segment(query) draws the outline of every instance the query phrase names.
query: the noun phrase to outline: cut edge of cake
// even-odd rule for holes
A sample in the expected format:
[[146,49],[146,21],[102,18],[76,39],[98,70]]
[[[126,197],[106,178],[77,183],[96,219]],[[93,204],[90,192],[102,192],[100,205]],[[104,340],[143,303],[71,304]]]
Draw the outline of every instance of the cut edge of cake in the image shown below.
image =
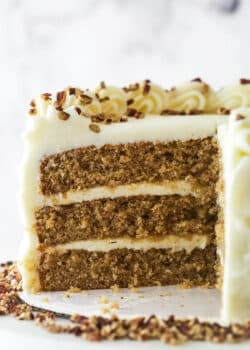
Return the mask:
[[[129,209],[131,204],[124,198],[135,193],[152,211],[152,198],[159,195],[166,201],[161,206],[166,210],[167,200],[164,196],[176,196],[176,201],[181,195],[199,197],[204,189],[196,183],[182,180],[176,185],[176,179],[169,181],[152,179],[150,186],[147,181],[126,184],[117,182],[91,187],[91,176],[88,180],[88,188],[84,188],[85,182],[71,185],[71,190],[62,181],[62,186],[57,192],[51,181],[50,192],[46,194],[37,191],[41,177],[41,161],[46,160],[44,168],[52,169],[58,159],[54,159],[53,155],[66,153],[64,160],[72,160],[75,155],[68,155],[67,151],[81,148],[92,147],[90,152],[98,151],[106,145],[128,144],[141,142],[160,143],[182,142],[210,137],[217,139],[217,128],[220,152],[223,162],[219,169],[223,177],[217,184],[218,205],[221,209],[220,218],[215,229],[217,236],[221,235],[216,254],[220,256],[222,272],[217,261],[219,277],[218,284],[222,284],[223,305],[222,316],[225,321],[241,321],[250,317],[250,299],[247,293],[247,257],[250,251],[247,233],[247,209],[238,222],[246,229],[239,234],[239,227],[235,228],[230,214],[238,211],[231,203],[239,188],[235,184],[235,178],[242,178],[242,172],[233,168],[249,170],[249,131],[248,110],[244,108],[235,111],[228,117],[229,110],[239,107],[233,98],[233,92],[248,94],[249,84],[245,82],[233,89],[225,89],[216,94],[203,81],[195,81],[167,92],[148,81],[132,86],[126,90],[101,85],[95,94],[89,91],[82,93],[73,88],[66,89],[67,93],[58,93],[54,101],[49,94],[43,94],[41,98],[32,102],[31,114],[37,114],[30,122],[26,136],[26,153],[23,164],[23,190],[22,194],[25,231],[26,233],[19,265],[22,273],[24,290],[34,292],[41,290],[39,271],[39,259],[46,265],[46,250],[57,253],[53,256],[62,264],[65,250],[73,247],[73,259],[81,262],[77,241],[67,247],[67,243],[59,244],[59,249],[45,245],[50,238],[43,239],[43,244],[37,234],[37,227],[34,209],[38,207],[54,207],[60,212],[59,206],[63,204],[63,210],[73,202],[104,200],[105,208],[113,204],[118,197],[123,199],[118,205],[122,205]],[[145,247],[145,242],[150,240],[140,235],[140,223],[138,223],[139,234],[135,237],[126,237],[122,246],[117,238],[106,238],[102,240],[79,240],[80,247],[89,253],[97,247],[111,252],[110,244],[115,244],[114,252],[125,247],[133,247],[133,252],[146,251],[143,257],[139,254],[132,254],[127,263],[130,267],[147,256],[150,262],[157,252]],[[158,259],[171,266],[171,258],[167,257],[168,246],[167,239],[156,237],[150,238],[153,249],[164,247],[164,251],[159,252]],[[245,245],[241,247],[243,256],[238,256],[241,272],[236,269],[237,262],[231,258],[235,255],[235,247],[230,243],[237,240],[236,231]],[[177,246],[175,260],[183,259],[180,253],[183,246],[180,238],[176,234],[172,239],[172,248]],[[88,256],[86,262],[107,259],[108,263],[119,260],[116,255],[115,255]],[[203,251],[209,242],[197,236],[193,242],[189,243],[190,247],[200,246]],[[79,205],[72,209],[77,215],[79,210],[85,213],[87,209]],[[246,182],[242,181],[241,191],[247,194]],[[112,149],[105,150],[102,155],[104,160]],[[225,250],[219,246],[224,244],[224,227],[223,220],[225,220]],[[202,259],[198,251],[192,259]],[[226,196],[220,194],[224,184]],[[123,148],[122,153],[134,152]],[[203,207],[195,215],[202,215]],[[110,205],[108,201],[110,197],[113,201]],[[45,226],[50,224],[45,219]],[[181,229],[176,225],[176,232]],[[215,114],[215,110],[219,113],[227,115]],[[187,217],[191,214],[186,210]],[[204,112],[213,114],[198,114]],[[247,195],[244,201],[247,205]],[[240,290],[240,296],[235,294]],[[99,175],[99,182],[103,181]],[[204,260],[203,264],[209,264]]]

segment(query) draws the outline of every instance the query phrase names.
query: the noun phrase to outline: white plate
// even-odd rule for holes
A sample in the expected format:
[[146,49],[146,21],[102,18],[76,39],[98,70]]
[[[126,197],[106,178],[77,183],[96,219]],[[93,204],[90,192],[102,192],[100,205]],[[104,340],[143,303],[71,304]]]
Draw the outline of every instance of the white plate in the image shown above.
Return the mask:
[[[171,286],[166,287],[155,287],[139,288],[137,292],[126,289],[120,289],[118,293],[114,293],[109,289],[88,291],[87,294],[79,293],[51,292],[35,294],[36,295],[21,293],[21,298],[31,305],[48,309],[54,311],[67,314],[77,313],[83,315],[89,316],[95,314],[101,314],[103,309],[109,309],[112,303],[119,304],[119,309],[111,309],[111,313],[115,313],[122,318],[130,318],[143,315],[148,316],[155,315],[166,318],[173,314],[178,317],[189,317],[196,316],[202,319],[208,320],[219,320],[219,313],[221,304],[219,291],[215,289],[206,289],[202,288],[188,289],[181,289]],[[106,298],[108,302],[107,304],[101,302],[102,297]]]
[[[57,293],[42,293],[34,295],[29,295],[22,293],[20,296],[32,305],[63,313],[78,313],[86,315],[97,314],[101,314],[103,308],[110,308],[112,303],[118,303],[120,307],[119,311],[111,308],[111,312],[117,314],[121,317],[131,317],[139,315],[149,316],[155,314],[165,318],[172,314],[178,317],[186,317],[194,315],[202,319],[216,320],[219,318],[220,300],[220,293],[216,290],[212,289],[208,290],[204,289],[190,289],[186,290],[173,287],[154,287],[150,288],[140,288],[137,294],[127,289],[123,289],[114,294],[111,290],[101,290],[89,291],[88,294],[59,292]],[[103,341],[99,343],[91,342],[69,335],[65,335],[51,334],[28,321],[18,321],[9,317],[0,317],[0,350],[34,350],[53,350],[57,349],[64,350],[68,349],[79,350],[77,349],[92,350],[148,350],[154,348],[155,350],[172,349],[196,349],[213,350],[236,349],[243,350],[250,349],[250,342],[245,342],[236,345],[222,344],[215,344],[202,342],[189,342],[177,347],[162,343],[159,341],[151,341],[141,342],[125,340],[113,341]],[[107,304],[100,303],[100,298],[105,295],[110,302]]]

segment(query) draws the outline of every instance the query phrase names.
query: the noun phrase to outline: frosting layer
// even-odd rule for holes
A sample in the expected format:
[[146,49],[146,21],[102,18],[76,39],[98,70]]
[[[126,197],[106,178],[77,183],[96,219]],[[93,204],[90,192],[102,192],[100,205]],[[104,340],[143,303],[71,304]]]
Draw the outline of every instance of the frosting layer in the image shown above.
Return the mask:
[[166,90],[148,80],[132,84],[123,88],[108,86],[103,82],[93,91],[76,88],[68,88],[59,92],[54,96],[48,93],[43,94],[36,99],[32,100],[30,114],[35,115],[45,115],[48,106],[55,106],[58,118],[64,121],[71,117],[66,108],[73,107],[76,109],[78,115],[87,117],[97,122],[112,122],[125,121],[124,116],[141,118],[146,114],[171,114],[171,112],[178,114],[217,113],[225,113],[227,109],[232,109],[250,106],[249,94],[250,88],[250,80],[242,79],[238,83],[215,92],[209,85],[198,78],[175,87]]
[[172,252],[179,251],[183,249],[190,253],[194,248],[204,249],[209,242],[209,236],[193,235],[189,238],[180,237],[175,235],[170,235],[165,238],[161,239],[136,239],[122,238],[110,240],[110,239],[81,241],[57,245],[58,246],[46,248],[47,251],[53,249],[65,251],[68,250],[75,250],[102,251],[106,252],[115,249],[120,249],[127,248],[125,249],[144,250],[148,250],[152,248],[161,249],[168,249]]
[[229,125],[224,125],[219,128],[219,137],[220,138],[224,156],[225,180],[225,256],[223,286],[223,304],[222,315],[225,321],[230,322],[241,322],[250,319],[250,109],[240,109],[234,111],[230,117]]
[[49,196],[45,196],[39,195],[36,200],[36,206],[42,206],[65,205],[73,203],[85,201],[89,201],[102,198],[113,198],[133,196],[146,195],[169,195],[178,194],[184,196],[190,194],[198,197],[202,192],[202,188],[194,190],[191,185],[188,181],[182,180],[184,181],[164,181],[160,183],[156,183],[152,184],[148,183],[143,183],[126,185],[122,185],[113,187],[109,186],[101,186],[86,190],[82,191],[69,191],[64,194],[61,193]]

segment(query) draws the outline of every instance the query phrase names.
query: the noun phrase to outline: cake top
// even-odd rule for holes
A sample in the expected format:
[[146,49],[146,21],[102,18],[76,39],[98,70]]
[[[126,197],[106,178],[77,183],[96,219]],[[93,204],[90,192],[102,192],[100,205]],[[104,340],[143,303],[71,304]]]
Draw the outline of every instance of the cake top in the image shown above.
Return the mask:
[[144,118],[144,114],[173,115],[216,114],[220,114],[224,115],[229,114],[232,109],[243,107],[250,107],[250,79],[240,79],[239,82],[232,86],[226,87],[218,91],[214,90],[206,83],[199,78],[196,78],[177,87],[173,87],[169,89],[164,89],[158,85],[153,83],[149,80],[145,80],[139,83],[130,84],[129,86],[121,88],[107,85],[103,82],[94,90],[82,90],[78,88],[70,87],[58,92],[54,95],[47,93],[42,94],[37,98],[31,101],[31,108],[29,112],[33,116],[38,115],[42,116],[46,114],[48,108],[53,108],[60,120],[66,120],[70,118],[70,113],[68,113],[68,109],[73,107],[79,116],[90,118],[92,122],[108,124],[114,122],[126,122],[130,116],[137,119]]

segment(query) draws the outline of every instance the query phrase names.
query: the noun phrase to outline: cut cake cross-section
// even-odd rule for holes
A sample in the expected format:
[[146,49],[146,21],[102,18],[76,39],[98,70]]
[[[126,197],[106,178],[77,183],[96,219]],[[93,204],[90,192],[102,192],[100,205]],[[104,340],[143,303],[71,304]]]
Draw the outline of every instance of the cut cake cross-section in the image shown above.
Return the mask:
[[25,236],[19,265],[23,280],[23,288],[27,292],[66,290],[70,288],[90,289],[118,287],[132,287],[162,285],[179,285],[183,287],[194,287],[198,286],[222,288],[223,304],[222,316],[227,321],[242,321],[250,319],[249,273],[250,267],[250,195],[249,191],[250,165],[250,94],[250,84],[243,80],[232,88],[226,88],[216,92],[199,78],[172,90],[165,90],[147,80],[122,89],[107,86],[103,83],[94,91],[67,88],[53,96],[47,93],[32,101],[29,124],[26,134],[26,149],[23,163],[22,200]]

